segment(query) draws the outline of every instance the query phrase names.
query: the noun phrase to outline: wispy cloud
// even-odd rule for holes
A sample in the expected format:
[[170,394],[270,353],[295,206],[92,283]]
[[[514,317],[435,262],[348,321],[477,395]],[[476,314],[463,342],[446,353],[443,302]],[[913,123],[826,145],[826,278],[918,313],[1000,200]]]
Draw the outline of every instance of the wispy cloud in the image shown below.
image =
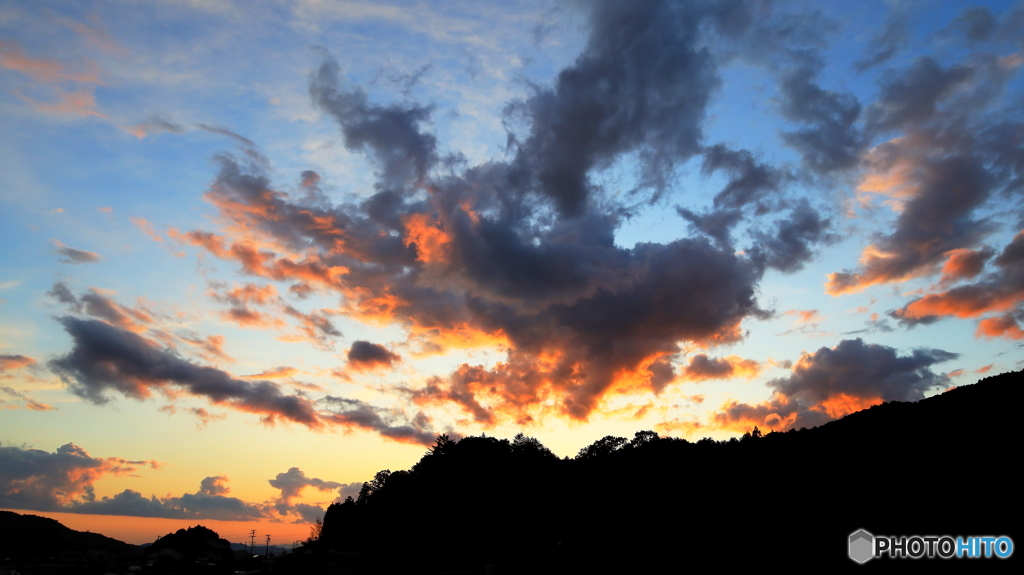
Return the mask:
[[98,253],[76,249],[66,245],[55,239],[52,241],[56,247],[57,253],[62,256],[61,261],[65,263],[77,264],[78,263],[96,263],[103,259]]

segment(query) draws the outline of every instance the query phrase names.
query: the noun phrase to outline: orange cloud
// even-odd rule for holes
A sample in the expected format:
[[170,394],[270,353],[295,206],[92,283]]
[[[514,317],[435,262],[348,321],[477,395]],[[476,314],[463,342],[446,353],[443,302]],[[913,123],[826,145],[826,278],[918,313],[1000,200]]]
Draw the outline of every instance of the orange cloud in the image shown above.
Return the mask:
[[21,94],[17,96],[37,110],[44,113],[59,115],[93,116],[106,119],[105,115],[96,110],[96,104],[94,95],[91,90],[80,89],[72,92],[58,91],[58,100],[54,102],[46,102]]
[[990,250],[955,249],[947,252],[948,258],[942,269],[942,282],[946,284],[965,279],[970,279],[980,274],[985,263],[994,253]]
[[99,318],[112,325],[137,333],[142,333],[148,330],[154,322],[151,312],[141,304],[136,307],[127,307],[120,304],[103,294],[103,290],[95,288],[90,288],[90,293],[83,295],[79,299],[88,315]]
[[204,339],[197,336],[186,335],[181,337],[183,341],[199,349],[201,354],[206,360],[211,361],[218,360],[233,363],[235,360],[224,351],[225,338],[221,335],[212,335],[208,336]]
[[929,369],[932,365],[950,360],[958,356],[945,351],[918,349],[908,356],[899,356],[894,348],[875,344],[866,344],[860,339],[842,341],[833,348],[822,347],[814,353],[804,353],[793,367],[789,376],[768,381],[768,386],[774,390],[769,400],[755,405],[740,403],[734,400],[727,401],[713,417],[716,427],[743,432],[754,426],[776,430],[800,427],[812,427],[886,401],[915,401],[921,399],[927,391],[948,386],[948,376],[936,374]]
[[775,431],[780,431],[793,427],[797,421],[799,416],[798,410],[789,399],[781,396],[773,396],[772,400],[754,405],[742,404],[734,400],[729,400],[720,407],[719,412],[714,414],[712,418],[715,428],[738,432],[746,432],[754,427],[765,428]]
[[989,318],[985,318],[979,321],[975,335],[977,337],[990,338],[1004,338],[1016,340],[1020,340],[1024,339],[1024,332],[1018,324],[1016,318],[1009,314],[1001,316]]
[[783,313],[783,315],[792,316],[796,316],[796,322],[802,324],[820,321],[824,318],[822,317],[817,309],[811,310],[790,310]]
[[403,241],[406,246],[415,246],[416,252],[416,259],[424,263],[430,264],[443,263],[449,259],[447,253],[452,239],[440,227],[439,222],[432,220],[427,214],[417,213],[407,217],[404,222],[406,233]]
[[18,369],[33,365],[37,362],[33,358],[21,355],[5,354],[0,354],[0,372]]
[[482,330],[465,322],[456,324],[443,326],[426,326],[414,325],[409,327],[409,340],[419,342],[423,348],[422,355],[429,355],[443,353],[449,349],[461,349],[480,348],[501,349],[509,346],[509,341],[506,335],[500,330],[493,333]]
[[299,370],[293,367],[287,366],[280,366],[256,374],[240,376],[245,379],[272,379],[289,378],[300,372]]
[[689,437],[703,429],[705,426],[695,419],[684,420],[676,419],[661,422],[655,425],[655,429],[659,432],[667,435],[675,433],[678,433],[684,437]]
[[994,366],[994,364],[989,364],[985,366],[983,366],[975,370],[974,373],[979,374],[983,374],[989,372]]
[[[904,254],[888,251],[881,247],[873,244],[864,248],[860,259],[860,263],[864,271],[859,273],[847,272],[836,272],[827,274],[827,281],[824,287],[827,294],[835,296],[858,293],[874,285],[904,281],[927,275],[934,271],[929,267],[914,267],[906,270],[901,261],[906,258]],[[905,246],[912,251],[915,246]]]
[[[928,294],[912,301],[893,313],[901,322],[913,325],[917,323],[927,323],[943,317],[973,318],[992,312],[1003,314],[999,317],[984,318],[979,322],[975,337],[1003,337],[1011,339],[1021,339],[1020,329],[1017,323],[1022,313],[1020,307],[1024,301],[1024,231],[1017,234],[994,260],[996,269],[975,283],[961,285],[942,292]],[[990,253],[978,251],[977,255],[968,254],[963,257],[979,262],[984,261]]]
[[844,393],[840,393],[827,398],[816,408],[825,412],[830,418],[837,419],[849,414],[883,403],[882,397],[859,397]]
[[164,242],[164,238],[155,232],[152,224],[143,218],[135,217],[131,217],[130,220],[133,223],[142,231],[154,241],[160,243]]
[[945,281],[951,281],[959,275],[970,275],[984,260],[984,250],[974,254],[965,253],[987,233],[986,224],[974,218],[974,211],[988,200],[994,188],[990,177],[977,159],[969,154],[951,154],[949,146],[957,141],[928,130],[912,130],[907,135],[878,145],[863,157],[869,169],[858,189],[865,206],[864,193],[884,194],[888,203],[899,215],[890,234],[877,236],[861,253],[859,269],[836,272],[828,275],[825,292],[834,296],[859,292],[870,286],[904,281],[930,275],[938,271],[944,260],[950,274]]
[[984,313],[1005,311],[1014,308],[1022,297],[1020,293],[1003,293],[993,292],[977,286],[963,286],[949,291],[936,294],[929,294],[906,305],[899,313],[900,317],[908,319],[922,319],[931,316],[954,316],[964,318],[976,317]]
[[246,241],[232,243],[229,247],[225,247],[225,238],[216,234],[197,231],[182,233],[173,228],[168,230],[168,235],[175,239],[203,248],[219,258],[236,261],[241,265],[244,272],[253,275],[281,281],[290,280],[322,285],[330,288],[341,289],[340,277],[349,272],[346,266],[325,266],[314,256],[310,256],[300,261],[295,261],[288,257],[278,257],[275,252],[261,249]]
[[11,40],[0,40],[0,66],[26,74],[39,82],[51,83],[69,81],[92,84],[103,84],[99,77],[99,70],[97,66],[89,61],[86,65],[87,70],[78,72],[69,71],[63,64],[54,60],[32,58],[26,55],[18,42]]
[[248,308],[232,308],[228,310],[220,312],[221,317],[242,327],[257,328],[280,328],[286,324],[280,319]]

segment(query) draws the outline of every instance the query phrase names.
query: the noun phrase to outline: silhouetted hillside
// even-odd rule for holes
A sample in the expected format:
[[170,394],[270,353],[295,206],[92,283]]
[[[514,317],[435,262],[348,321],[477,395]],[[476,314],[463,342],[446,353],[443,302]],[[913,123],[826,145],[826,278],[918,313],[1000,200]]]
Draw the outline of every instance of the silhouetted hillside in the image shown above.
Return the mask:
[[225,563],[233,561],[234,555],[231,545],[228,541],[220,537],[216,532],[201,525],[184,529],[180,529],[176,532],[165,535],[146,548],[145,552],[148,557],[162,557],[193,562],[197,560],[218,563]]
[[4,558],[25,558],[81,556],[91,553],[95,556],[109,555],[122,556],[137,556],[142,554],[139,547],[95,533],[74,531],[55,520],[34,515],[24,515],[8,511],[0,511],[0,549]]
[[[1021,451],[1015,425],[1021,397],[1022,372],[991,377],[916,403],[886,403],[813,429],[761,435],[756,431],[739,440],[691,442],[639,431],[633,439],[606,437],[582,449],[575,459],[559,459],[534,439],[520,435],[512,441],[490,437],[468,437],[456,442],[443,435],[410,471],[382,471],[364,485],[358,499],[330,505],[319,538],[306,545],[320,560],[346,563],[365,572],[483,572],[488,564],[497,573],[645,572],[716,567],[813,564],[820,568],[859,567],[847,558],[847,536],[859,528],[885,535],[1008,535],[1020,542],[1016,462]],[[1018,553],[1010,560],[973,561],[971,568],[1009,567],[1017,562]],[[927,560],[927,567],[965,567],[961,561]],[[310,569],[316,560],[307,556],[294,572]],[[907,568],[914,560],[902,560],[888,565]]]

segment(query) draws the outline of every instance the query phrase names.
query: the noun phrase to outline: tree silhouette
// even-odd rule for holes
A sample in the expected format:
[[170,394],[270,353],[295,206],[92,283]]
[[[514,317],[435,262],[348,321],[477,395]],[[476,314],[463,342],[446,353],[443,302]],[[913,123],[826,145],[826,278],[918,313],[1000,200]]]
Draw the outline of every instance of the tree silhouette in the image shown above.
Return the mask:
[[606,456],[611,453],[616,451],[623,447],[627,443],[627,439],[623,437],[618,437],[609,435],[580,450],[575,459],[586,459]]

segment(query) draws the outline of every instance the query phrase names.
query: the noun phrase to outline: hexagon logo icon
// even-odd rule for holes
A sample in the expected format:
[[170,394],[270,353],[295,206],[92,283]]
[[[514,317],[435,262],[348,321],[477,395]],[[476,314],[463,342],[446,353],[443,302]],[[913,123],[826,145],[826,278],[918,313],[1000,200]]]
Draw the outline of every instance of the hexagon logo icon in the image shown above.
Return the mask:
[[848,552],[851,559],[861,564],[864,563],[873,557],[873,535],[862,529],[850,534]]

